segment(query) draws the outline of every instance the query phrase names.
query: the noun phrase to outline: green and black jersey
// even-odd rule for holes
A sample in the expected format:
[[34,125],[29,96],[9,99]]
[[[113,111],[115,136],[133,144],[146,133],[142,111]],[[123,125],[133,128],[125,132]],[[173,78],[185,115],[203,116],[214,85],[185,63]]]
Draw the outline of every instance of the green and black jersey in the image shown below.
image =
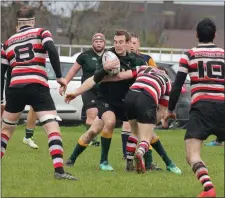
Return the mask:
[[[99,84],[99,90],[100,98],[103,97],[107,102],[114,103],[119,103],[123,101],[127,92],[128,92],[130,86],[133,84],[134,80],[135,79],[128,79],[130,80],[126,80],[115,82],[104,82]],[[145,61],[144,60],[133,55],[129,53],[126,54],[126,56],[120,56],[116,54],[114,48],[110,49],[110,50],[118,56],[118,57],[120,61],[120,70],[122,71],[126,71],[131,69],[137,66],[141,65],[145,65]],[[107,73],[101,72],[103,77],[98,79],[103,79],[106,74],[107,76]],[[97,71],[95,75],[98,73]]]
[[94,75],[95,71],[101,68],[102,68],[102,56],[100,56],[92,49],[90,49],[80,54],[77,58],[76,62],[81,65],[82,71],[83,71],[83,75],[81,81],[82,83],[88,78]]

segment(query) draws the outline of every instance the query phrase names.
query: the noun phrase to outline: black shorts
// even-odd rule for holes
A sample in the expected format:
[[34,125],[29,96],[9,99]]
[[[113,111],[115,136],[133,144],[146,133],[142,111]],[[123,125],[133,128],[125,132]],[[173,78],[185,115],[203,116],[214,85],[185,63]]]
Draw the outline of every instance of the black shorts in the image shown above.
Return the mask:
[[152,124],[156,124],[157,118],[157,105],[152,97],[148,95],[141,91],[139,92],[134,91],[130,90],[127,94],[125,98],[125,110],[128,120],[132,120],[135,119],[140,123]]
[[82,95],[83,107],[85,111],[86,111],[91,108],[96,108],[97,106],[96,100],[97,100],[98,93],[96,89],[94,89],[96,88],[92,89],[83,93]]
[[7,90],[6,103],[5,110],[11,113],[15,113],[22,112],[24,109],[26,105],[31,105],[33,108],[35,112],[42,111],[47,111],[56,110],[55,105],[52,98],[50,94],[50,89],[40,84],[31,84],[25,86],[21,88],[13,88],[9,87]]
[[210,102],[200,101],[193,105],[192,106],[190,112],[190,117],[188,122],[186,134],[184,139],[189,139],[194,138],[202,140],[206,140],[210,135],[216,135],[220,141],[225,141],[225,103],[216,103]]
[[98,113],[98,117],[101,118],[104,113],[108,111],[110,111],[114,113],[116,117],[116,120],[124,121],[128,121],[127,117],[126,116],[124,107],[124,103],[123,101],[119,102],[110,102],[106,100],[102,99],[98,99],[97,102]]
[[7,95],[9,88],[9,83],[6,82],[5,89],[5,101],[7,101]]

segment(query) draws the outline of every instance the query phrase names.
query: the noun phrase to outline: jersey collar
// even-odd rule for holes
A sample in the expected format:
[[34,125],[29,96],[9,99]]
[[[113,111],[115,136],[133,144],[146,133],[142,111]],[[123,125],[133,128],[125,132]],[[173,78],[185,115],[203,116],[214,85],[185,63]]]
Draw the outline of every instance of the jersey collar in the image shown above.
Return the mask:
[[201,48],[208,48],[217,47],[214,43],[210,42],[211,43],[198,43],[198,46],[196,47]]
[[28,25],[24,25],[26,26],[23,26],[19,29],[20,31],[25,29],[32,28],[32,27]]

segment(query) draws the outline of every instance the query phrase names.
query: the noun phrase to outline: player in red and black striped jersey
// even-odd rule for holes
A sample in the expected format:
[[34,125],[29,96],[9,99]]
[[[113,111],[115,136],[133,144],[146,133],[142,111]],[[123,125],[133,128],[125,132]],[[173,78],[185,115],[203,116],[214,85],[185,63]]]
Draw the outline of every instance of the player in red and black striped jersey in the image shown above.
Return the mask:
[[[45,129],[48,139],[49,150],[52,158],[55,172],[54,175],[56,179],[78,180],[70,174],[65,172],[63,166],[63,150],[62,139],[60,133],[60,129],[56,119],[57,115],[56,109],[50,93],[45,65],[46,53],[48,52],[49,57],[57,78],[57,82],[66,89],[67,84],[61,73],[59,57],[50,32],[42,28],[34,28],[35,22],[35,14],[33,8],[23,5],[17,13],[17,33],[12,36],[4,43],[1,55],[1,78],[4,78],[5,72],[11,69],[11,74],[10,83],[7,92],[5,109],[3,113],[3,122],[1,130],[1,158],[5,153],[7,144],[15,129],[25,105],[31,105],[36,113],[38,118]],[[4,80],[2,85],[4,88]],[[1,91],[3,95],[3,88]]]
[[198,180],[202,183],[204,190],[198,197],[215,197],[216,195],[215,189],[208,174],[208,171],[200,155],[201,147],[203,140],[207,139],[209,135],[213,134],[223,141],[225,140],[225,95],[225,73],[224,54],[224,50],[216,46],[213,42],[216,31],[216,27],[213,21],[209,18],[205,18],[198,23],[197,28],[197,35],[199,42],[198,46],[189,50],[185,53],[183,55],[180,60],[180,66],[171,92],[168,109],[168,114],[165,119],[166,121],[170,118],[175,118],[174,110],[180,94],[182,86],[186,78],[187,74],[189,74],[191,81],[191,107],[190,116],[185,137],[186,150],[187,160],[196,175]]
[[[136,78],[135,82],[131,85],[130,90],[126,95],[125,102],[125,108],[128,119],[131,126],[131,130],[133,135],[128,139],[127,148],[127,171],[133,170],[133,158],[138,140],[136,137],[139,130],[140,134],[140,142],[139,146],[137,150],[136,156],[137,166],[140,173],[145,171],[143,156],[148,149],[150,143],[157,152],[162,158],[166,165],[168,171],[172,171],[176,174],[181,174],[181,170],[174,164],[168,156],[155,132],[153,132],[154,127],[157,122],[161,119],[159,115],[161,114],[164,115],[163,112],[168,105],[169,98],[169,94],[171,89],[171,81],[163,69],[159,68],[159,69],[151,67],[145,65],[143,66],[138,66],[130,70],[124,72],[120,72],[117,76],[111,77],[107,77],[109,81],[114,81],[127,79],[132,78]],[[150,135],[152,137],[147,137]]]
[[[36,119],[36,115],[31,106],[30,109],[28,113],[27,120],[27,126],[25,130],[25,137],[23,138],[23,142],[32,148],[37,149],[38,147],[35,143],[33,139],[34,130],[37,118]],[[2,70],[7,70],[5,88],[4,86],[5,78],[2,78],[1,81],[1,94],[2,92],[1,99],[1,116],[3,112],[5,107],[5,104],[3,104],[4,98],[3,97],[3,90],[5,90],[5,96],[7,96],[7,92],[10,84],[11,74],[12,68],[7,66],[9,65],[8,64],[4,64],[4,58],[2,61],[2,65],[4,69]],[[4,57],[4,53],[3,44],[1,44],[1,57]],[[8,99],[6,98],[5,98],[6,101]]]
[[133,77],[137,79],[136,80],[130,88],[132,90],[142,90],[148,95],[153,98],[156,104],[160,104],[167,107],[168,105],[169,95],[171,88],[171,82],[170,78],[166,75],[164,71],[156,69],[151,68],[153,67],[146,66],[142,66],[136,68],[132,70],[133,72]]
[[[167,106],[170,91],[171,87],[171,82],[169,78],[164,71],[147,66],[142,66],[135,69],[130,70],[130,72],[123,72],[119,73],[118,78],[124,79],[132,77],[137,79],[135,81],[126,95],[125,102],[125,109],[131,128],[132,134],[138,137],[139,135],[139,144],[136,150],[137,141],[133,140],[130,137],[127,144],[127,165],[126,169],[129,171],[133,169],[133,154],[136,162],[136,168],[138,172],[145,172],[145,165],[143,157],[145,153],[149,150],[149,146],[151,142],[153,136],[155,137],[156,135],[153,130],[157,121],[157,112],[158,104],[163,106]],[[135,147],[131,146],[135,143]]]

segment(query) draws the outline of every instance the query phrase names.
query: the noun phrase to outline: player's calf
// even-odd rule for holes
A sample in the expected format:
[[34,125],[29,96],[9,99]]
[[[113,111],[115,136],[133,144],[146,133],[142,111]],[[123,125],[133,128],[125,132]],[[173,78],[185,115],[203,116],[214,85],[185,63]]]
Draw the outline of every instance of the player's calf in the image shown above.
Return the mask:
[[112,171],[113,169],[111,165],[109,164],[108,160],[108,156],[111,143],[113,133],[116,121],[116,118],[114,112],[110,111],[107,111],[102,114],[101,119],[102,119],[104,123],[104,127],[101,133],[101,153],[100,164],[100,168],[101,170]]
[[129,124],[129,122],[123,121],[122,130],[121,137],[122,143],[123,159],[126,159],[126,146],[128,139],[131,134],[131,128]]
[[70,157],[66,162],[66,165],[70,167],[73,166],[77,158],[88,146],[92,139],[96,137],[102,129],[104,125],[103,126],[103,121],[97,117],[91,127],[79,138],[78,142],[75,147]]
[[17,125],[18,121],[12,121],[8,120],[5,118],[3,118],[2,123],[3,121],[2,125],[1,134],[1,159],[4,155],[7,147],[8,142],[12,135],[12,134],[14,131]]
[[139,145],[135,154],[135,160],[137,173],[145,173],[146,169],[145,170],[145,166],[144,157],[143,159],[144,154],[148,151],[149,147],[149,143],[145,141],[141,141]]
[[126,171],[130,172],[134,170],[133,162],[134,158],[134,156],[138,142],[138,140],[134,135],[130,135],[127,142],[126,149],[126,157],[127,155],[126,164]]
[[52,158],[54,168],[55,172],[54,175],[56,179],[62,179],[73,180],[77,180],[77,178],[76,178],[70,174],[66,173],[65,172],[63,166],[63,146],[62,139],[60,133],[59,124],[58,126],[56,111],[50,111],[49,114],[45,115],[47,114],[44,112],[37,112],[37,115],[48,136],[48,141],[49,151]]

